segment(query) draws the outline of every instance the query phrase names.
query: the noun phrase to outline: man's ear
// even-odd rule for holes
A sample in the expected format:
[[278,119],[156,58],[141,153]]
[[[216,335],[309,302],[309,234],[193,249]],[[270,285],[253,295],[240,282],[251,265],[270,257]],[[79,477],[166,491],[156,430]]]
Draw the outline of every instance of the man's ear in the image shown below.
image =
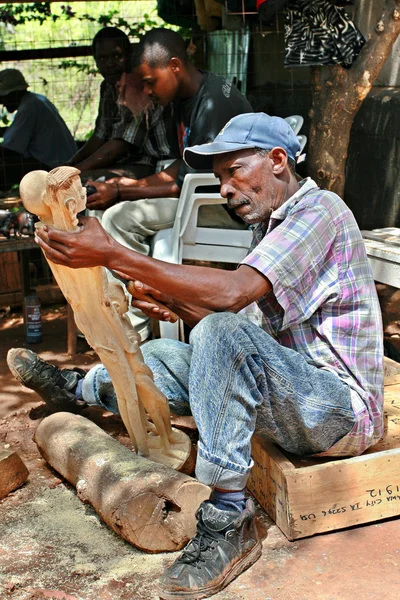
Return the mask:
[[169,62],[169,66],[173,72],[173,73],[178,74],[180,71],[182,66],[182,62],[179,58],[175,57],[171,57],[170,61]]
[[272,164],[272,170],[275,175],[279,175],[284,171],[287,166],[288,162],[288,157],[286,152],[283,148],[279,147],[275,147],[269,152],[269,156],[271,160]]

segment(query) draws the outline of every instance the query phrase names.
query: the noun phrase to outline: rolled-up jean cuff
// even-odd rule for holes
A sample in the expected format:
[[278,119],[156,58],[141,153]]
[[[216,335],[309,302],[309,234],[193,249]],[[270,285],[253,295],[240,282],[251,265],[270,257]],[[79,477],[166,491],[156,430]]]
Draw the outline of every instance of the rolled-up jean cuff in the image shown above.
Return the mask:
[[84,378],[82,386],[82,396],[85,401],[89,405],[99,405],[99,401],[98,394],[96,378],[99,370],[104,370],[104,366],[102,364],[98,364],[91,368]]
[[202,483],[211,487],[217,487],[226,490],[241,490],[245,488],[253,462],[252,460],[247,471],[243,472],[237,471],[217,464],[198,454],[196,464],[196,478]]

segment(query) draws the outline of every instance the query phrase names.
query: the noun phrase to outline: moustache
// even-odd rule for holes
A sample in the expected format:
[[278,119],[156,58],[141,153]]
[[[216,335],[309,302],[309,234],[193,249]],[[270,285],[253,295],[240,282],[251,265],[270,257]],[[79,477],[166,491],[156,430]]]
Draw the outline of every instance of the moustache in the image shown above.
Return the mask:
[[243,200],[238,200],[232,201],[228,200],[227,203],[228,210],[229,209],[234,210],[239,207],[244,205],[248,205],[249,203],[250,202],[246,199],[241,199]]

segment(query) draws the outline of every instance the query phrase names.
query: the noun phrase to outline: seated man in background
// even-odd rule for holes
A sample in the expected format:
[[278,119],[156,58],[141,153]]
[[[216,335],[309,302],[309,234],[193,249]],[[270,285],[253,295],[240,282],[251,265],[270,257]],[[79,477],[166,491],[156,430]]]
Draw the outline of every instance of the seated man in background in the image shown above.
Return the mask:
[[[171,315],[145,298],[146,292],[175,312],[193,329],[188,344],[168,339],[152,340],[141,347],[145,362],[152,368],[156,384],[167,397],[173,413],[193,415],[199,432],[196,476],[201,482],[214,488],[211,500],[201,504],[197,512],[198,532],[179,557],[167,570],[160,582],[159,594],[162,599],[201,599],[217,593],[259,558],[262,549],[255,526],[255,507],[244,491],[252,465],[251,439],[255,430],[262,431],[268,440],[296,455],[357,456],[379,440],[383,432],[383,337],[379,304],[361,233],[351,211],[335,193],[321,189],[309,178],[298,182],[294,166],[299,143],[290,126],[282,119],[261,113],[238,115],[225,126],[214,142],[186,149],[185,160],[196,169],[212,168],[220,183],[220,193],[245,224],[254,226],[253,241],[248,255],[235,271],[165,263],[128,250],[105,233],[96,219],[83,218],[80,231],[71,233],[41,227],[36,238],[49,260],[73,268],[101,266],[118,270],[126,279],[136,281],[135,304],[148,314],[166,321]],[[80,411],[83,402],[116,411],[117,405],[110,378],[102,365],[94,366],[87,375],[49,365],[31,351],[23,348],[9,350],[8,365],[19,381],[38,392],[52,410]],[[264,316],[260,327],[238,313],[255,300]]]
[[[134,83],[140,78],[145,95],[160,107],[172,106],[181,155],[185,147],[212,141],[228,119],[236,115],[253,111],[251,105],[233,84],[221,76],[199,70],[190,62],[183,39],[177,32],[159,27],[146,33],[136,48],[133,58]],[[87,182],[96,187],[97,192],[88,197],[87,207],[91,209],[107,209],[102,218],[102,225],[116,241],[143,254],[149,254],[150,247],[149,240],[156,232],[173,226],[180,192],[186,173],[193,171],[180,158],[162,172],[138,180],[126,178],[114,179],[105,183]],[[233,216],[221,205],[202,207],[199,212],[199,225],[204,227],[235,228],[245,228],[243,222]],[[130,318],[138,331],[148,321],[139,313],[130,311]],[[128,95],[130,82],[128,76],[127,87]],[[130,104],[129,95],[125,101]]]
[[101,85],[99,107],[94,131],[90,138],[68,163],[82,171],[82,179],[104,177],[109,178],[117,175],[141,178],[153,173],[158,160],[177,156],[177,144],[173,142],[173,127],[170,110],[163,111],[161,107],[150,112],[147,120],[141,115],[135,117],[128,108],[118,101],[119,95],[118,83],[123,75],[130,71],[131,46],[128,36],[120,29],[113,27],[104,27],[94,36],[92,44],[93,54],[98,70],[104,79]]
[[17,112],[12,123],[5,131],[3,141],[0,145],[0,191],[8,191],[14,184],[18,184],[24,175],[30,171],[39,169],[50,170],[68,160],[76,151],[76,144],[67,126],[55,107],[45,96],[28,91],[28,85],[22,73],[16,69],[5,69],[0,72],[0,104],[3,104],[9,113]]

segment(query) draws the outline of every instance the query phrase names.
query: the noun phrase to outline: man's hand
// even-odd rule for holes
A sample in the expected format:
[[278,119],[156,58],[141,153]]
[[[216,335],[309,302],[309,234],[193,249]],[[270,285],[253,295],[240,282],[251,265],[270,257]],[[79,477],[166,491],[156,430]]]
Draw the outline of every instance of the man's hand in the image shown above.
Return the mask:
[[96,192],[87,197],[87,208],[91,210],[105,210],[117,203],[119,194],[118,192],[119,178],[115,178],[104,183],[96,181],[87,181],[86,184],[96,188]]
[[[136,308],[140,309],[146,316],[162,321],[171,322],[176,322],[178,316],[169,308],[173,303],[172,299],[159,291],[137,280],[135,280],[128,288],[128,290],[132,295],[131,305]],[[125,278],[127,277],[122,273],[120,273]],[[151,302],[154,298],[155,303]],[[165,304],[165,308],[161,307]]]
[[55,263],[74,268],[102,266],[108,267],[108,261],[113,251],[114,240],[108,235],[96,218],[90,217],[80,217],[79,231],[73,232],[61,231],[49,226],[40,227],[35,230],[35,240],[42,249],[49,260]]

